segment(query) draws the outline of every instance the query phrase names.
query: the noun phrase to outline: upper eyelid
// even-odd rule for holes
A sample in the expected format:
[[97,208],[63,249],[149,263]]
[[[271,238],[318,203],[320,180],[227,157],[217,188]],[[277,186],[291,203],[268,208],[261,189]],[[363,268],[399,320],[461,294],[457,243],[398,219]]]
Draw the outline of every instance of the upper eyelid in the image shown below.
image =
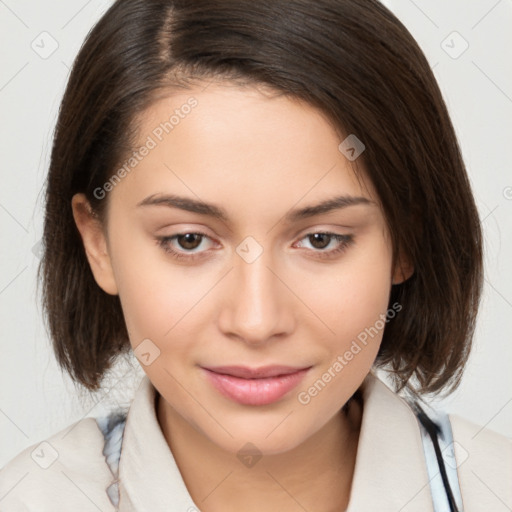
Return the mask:
[[[353,237],[353,235],[349,233],[338,233],[333,230],[327,229],[313,229],[297,234],[294,238],[294,242],[301,241],[308,236],[313,234],[317,234],[321,233],[329,235],[333,238],[337,236],[348,237]],[[215,244],[219,243],[212,237],[206,233],[202,232],[199,230],[185,230],[178,233],[175,233],[167,236],[165,235],[158,237],[160,239],[177,240],[178,236],[183,236],[187,234],[195,234],[211,240]]]
[[[338,225],[334,227],[326,227],[294,229],[292,237],[296,238],[300,236],[303,237],[309,234],[320,233],[329,233],[339,235],[343,235],[350,234],[345,231],[352,231],[356,226],[345,225],[347,226]],[[173,236],[194,233],[203,235],[213,239],[217,238],[216,235],[211,235],[206,232],[211,230],[205,227],[199,226],[201,227],[194,227],[179,229],[178,231],[168,235],[163,234],[162,237],[169,238]],[[287,228],[285,237],[289,237],[291,230]],[[157,232],[165,230],[167,226],[157,230]],[[343,232],[336,232],[340,230]],[[242,237],[243,240],[246,237]]]

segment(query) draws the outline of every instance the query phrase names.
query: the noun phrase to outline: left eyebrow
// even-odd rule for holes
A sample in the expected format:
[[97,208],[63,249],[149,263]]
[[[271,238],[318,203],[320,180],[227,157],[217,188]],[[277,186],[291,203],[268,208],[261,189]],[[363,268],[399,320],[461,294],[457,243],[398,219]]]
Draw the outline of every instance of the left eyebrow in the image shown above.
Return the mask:
[[[187,197],[174,195],[169,195],[153,194],[140,201],[136,206],[164,206],[183,210],[216,218],[227,223],[229,222],[229,216],[226,210],[218,205]],[[374,205],[375,202],[365,197],[343,195],[328,199],[316,204],[307,206],[299,209],[290,210],[284,217],[285,222],[292,223],[307,218],[326,213],[335,210],[357,205]]]
[[359,196],[342,195],[329,199],[323,201],[317,204],[308,206],[302,208],[289,211],[284,217],[285,221],[291,223],[307,218],[352,206],[359,205],[365,205],[369,206],[377,204],[375,202],[365,197]]

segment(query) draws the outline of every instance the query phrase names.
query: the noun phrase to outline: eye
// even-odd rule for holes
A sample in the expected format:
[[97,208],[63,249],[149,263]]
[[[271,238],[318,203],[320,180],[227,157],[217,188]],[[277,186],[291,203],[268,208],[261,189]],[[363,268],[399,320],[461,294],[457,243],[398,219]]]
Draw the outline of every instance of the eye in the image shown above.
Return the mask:
[[[206,234],[198,232],[188,232],[165,237],[158,237],[157,240],[158,245],[164,249],[164,251],[170,254],[177,259],[192,260],[202,256],[203,251],[190,252],[201,246],[204,239],[210,239]],[[172,242],[176,242],[174,247]]]
[[[328,232],[320,232],[316,233],[307,233],[301,240],[307,239],[311,244],[313,246],[314,252],[318,253],[318,257],[323,258],[329,258],[341,253],[344,251],[353,243],[354,239],[353,235],[344,235]],[[324,249],[330,245],[334,245],[334,248],[327,250]],[[301,247],[303,242],[299,242]],[[333,240],[334,244],[332,244]]]
[[[163,250],[174,258],[180,260],[192,261],[198,258],[205,257],[207,250],[196,250],[201,248],[202,242],[206,239],[211,239],[205,233],[197,232],[187,232],[180,234],[156,238],[157,243]],[[344,235],[328,232],[307,233],[301,240],[307,239],[312,246],[313,250],[319,258],[331,258],[344,251],[354,242],[353,235]],[[303,248],[303,243],[299,241],[299,246]],[[333,245],[334,247],[328,250],[325,248]]]

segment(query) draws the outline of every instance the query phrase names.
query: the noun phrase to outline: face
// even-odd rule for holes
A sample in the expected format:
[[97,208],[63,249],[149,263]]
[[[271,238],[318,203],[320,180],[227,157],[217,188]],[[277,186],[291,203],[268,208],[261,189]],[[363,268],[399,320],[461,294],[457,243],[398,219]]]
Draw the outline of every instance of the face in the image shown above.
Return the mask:
[[[309,105],[281,96],[272,97],[256,89],[226,84],[213,84],[177,93],[153,105],[141,118],[138,152],[114,181],[95,193],[108,201],[106,238],[80,213],[84,196],[74,196],[73,207],[95,278],[106,292],[119,295],[132,346],[144,370],[172,412],[218,446],[235,453],[249,439],[264,453],[278,453],[294,448],[331,421],[365,378],[378,352],[394,274],[389,233],[372,184],[355,176],[349,161],[337,147],[343,139],[321,113]],[[224,376],[206,368],[240,366],[252,369],[274,365],[285,366],[270,373],[292,372],[289,376],[254,380]],[[337,207],[315,210],[309,207],[343,196]]]

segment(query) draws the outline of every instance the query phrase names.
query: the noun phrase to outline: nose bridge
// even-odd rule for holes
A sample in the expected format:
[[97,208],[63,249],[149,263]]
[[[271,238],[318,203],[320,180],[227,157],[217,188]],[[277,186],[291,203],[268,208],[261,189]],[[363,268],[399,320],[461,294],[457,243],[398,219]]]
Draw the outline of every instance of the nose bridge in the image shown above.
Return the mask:
[[237,246],[236,262],[232,275],[233,282],[232,295],[228,301],[230,311],[227,316],[229,323],[224,322],[224,330],[236,334],[247,342],[256,343],[262,343],[272,336],[286,330],[285,322],[287,321],[286,300],[284,286],[276,275],[271,248],[263,246],[250,237]]

